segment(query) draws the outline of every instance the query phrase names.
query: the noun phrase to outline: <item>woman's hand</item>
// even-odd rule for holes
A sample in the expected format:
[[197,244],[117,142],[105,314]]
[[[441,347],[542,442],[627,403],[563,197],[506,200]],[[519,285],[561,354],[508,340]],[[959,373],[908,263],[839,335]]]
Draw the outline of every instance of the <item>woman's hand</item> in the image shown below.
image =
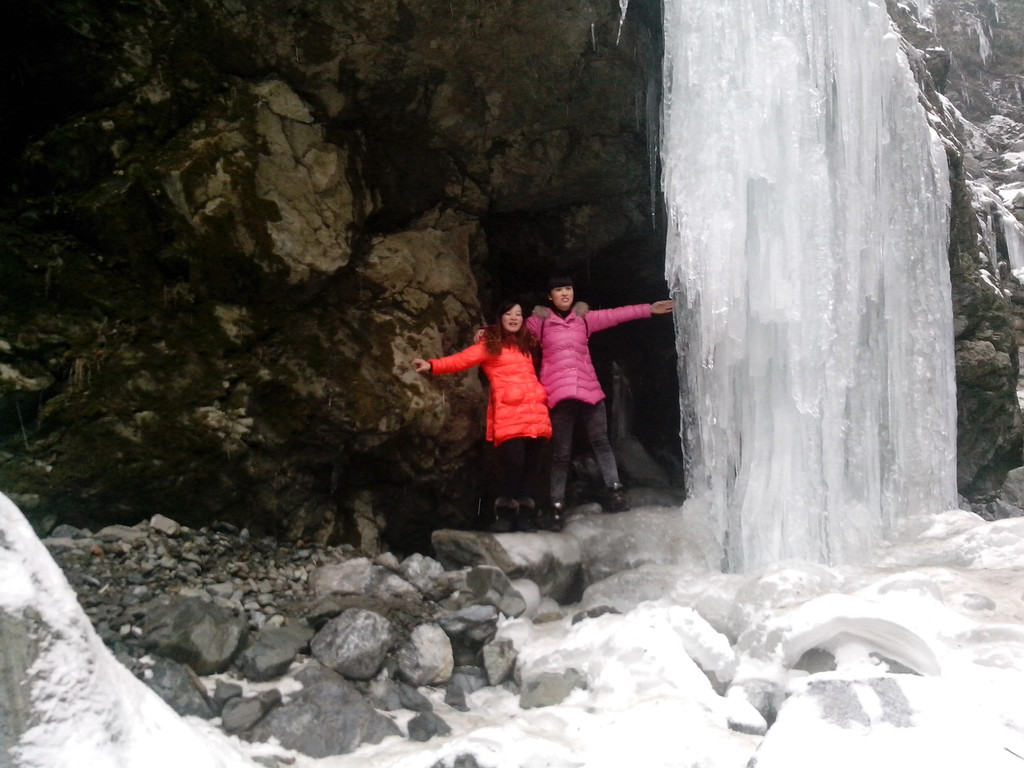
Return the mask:
[[411,362],[415,368],[417,373],[424,374],[430,374],[432,371],[432,365],[429,361],[421,359],[415,359]]
[[667,314],[673,311],[673,300],[662,300],[652,303],[650,306],[651,314],[656,315]]

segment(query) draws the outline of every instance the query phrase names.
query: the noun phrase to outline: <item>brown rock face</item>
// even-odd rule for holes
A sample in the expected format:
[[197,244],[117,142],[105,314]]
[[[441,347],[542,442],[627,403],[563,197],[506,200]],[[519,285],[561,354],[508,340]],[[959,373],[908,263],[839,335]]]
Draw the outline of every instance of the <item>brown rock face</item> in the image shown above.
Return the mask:
[[[649,86],[660,78],[656,3],[635,3],[620,31],[619,4],[433,3],[193,1],[165,8],[128,2],[40,3],[13,12],[22,32],[3,54],[22,77],[4,82],[5,102],[26,107],[24,120],[3,118],[3,166],[11,171],[0,223],[0,483],[37,522],[135,521],[159,511],[192,526],[222,518],[281,535],[406,548],[425,546],[432,528],[469,522],[487,488],[482,438],[485,394],[475,373],[430,380],[413,373],[410,359],[448,354],[467,345],[499,296],[523,293],[538,301],[550,271],[574,271],[591,302],[650,301],[663,295],[648,148]],[[670,337],[628,344],[647,377],[674,380]],[[656,393],[652,398],[674,409],[674,398]]]

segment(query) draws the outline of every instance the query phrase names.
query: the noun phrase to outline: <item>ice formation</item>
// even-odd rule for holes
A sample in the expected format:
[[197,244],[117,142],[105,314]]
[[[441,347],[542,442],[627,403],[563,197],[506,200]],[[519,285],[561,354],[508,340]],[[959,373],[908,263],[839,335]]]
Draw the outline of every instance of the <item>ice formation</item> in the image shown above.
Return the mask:
[[684,446],[689,463],[689,495],[707,500],[731,570],[744,570],[792,557],[827,563],[855,562],[868,554],[906,510],[939,511],[955,505],[955,407],[951,303],[947,261],[949,187],[942,145],[930,129],[899,37],[890,25],[884,4],[858,0],[666,0],[662,137],[663,185],[669,217],[666,274],[677,303]]

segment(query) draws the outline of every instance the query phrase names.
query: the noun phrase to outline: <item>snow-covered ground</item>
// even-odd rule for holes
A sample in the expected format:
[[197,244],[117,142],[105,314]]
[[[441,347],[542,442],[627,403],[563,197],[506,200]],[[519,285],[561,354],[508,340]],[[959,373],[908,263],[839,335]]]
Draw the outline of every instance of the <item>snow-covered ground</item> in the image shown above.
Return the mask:
[[[899,540],[885,546],[869,566],[834,568],[792,561],[755,574],[724,574],[701,565],[645,565],[610,577],[588,589],[580,609],[609,605],[619,610],[572,624],[573,606],[557,621],[505,620],[498,633],[516,644],[523,678],[575,668],[586,682],[558,705],[522,710],[517,693],[492,687],[472,694],[466,713],[447,708],[439,691],[430,696],[454,732],[422,744],[394,736],[349,755],[318,759],[289,754],[298,768],[425,768],[470,753],[480,765],[498,768],[661,766],[744,767],[756,753],[758,768],[821,766],[953,765],[1020,766],[1024,760],[1024,519],[986,522],[968,512],[954,511],[906,521]],[[0,608],[10,613],[32,605],[56,630],[32,672],[36,679],[47,679],[35,708],[44,717],[11,756],[24,768],[135,766],[241,767],[258,755],[289,753],[228,738],[204,721],[180,718],[117,662],[95,636],[62,575],[13,504],[0,495],[0,520],[8,548],[0,550]],[[765,737],[755,734],[765,726],[752,701],[780,704],[778,718]],[[639,510],[638,514],[674,527],[670,511]],[[710,681],[733,681],[723,696]]]

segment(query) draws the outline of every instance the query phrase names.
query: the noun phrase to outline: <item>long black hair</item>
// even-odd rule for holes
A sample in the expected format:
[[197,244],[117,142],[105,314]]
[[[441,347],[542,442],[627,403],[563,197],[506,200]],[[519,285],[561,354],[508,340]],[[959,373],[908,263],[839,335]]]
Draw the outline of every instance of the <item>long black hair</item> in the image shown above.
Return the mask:
[[522,309],[524,305],[522,301],[515,299],[508,299],[500,302],[495,313],[496,321],[494,325],[488,326],[484,329],[484,341],[488,353],[494,355],[500,354],[502,347],[507,346],[516,348],[524,354],[533,355],[539,350],[538,340],[526,327],[526,313],[524,309],[524,323],[516,333],[510,333],[505,331],[502,325],[502,316],[516,305]]

